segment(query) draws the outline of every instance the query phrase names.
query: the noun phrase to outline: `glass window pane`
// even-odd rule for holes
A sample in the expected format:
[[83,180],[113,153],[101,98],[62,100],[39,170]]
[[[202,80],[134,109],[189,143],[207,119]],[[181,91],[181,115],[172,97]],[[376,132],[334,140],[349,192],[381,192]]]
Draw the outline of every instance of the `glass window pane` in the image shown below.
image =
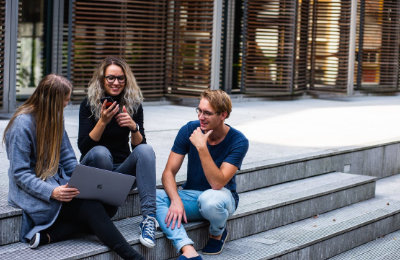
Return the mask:
[[44,0],[22,0],[20,3],[20,14],[18,25],[18,38],[17,61],[17,99],[22,100],[27,99],[33,92],[43,75],[43,33],[44,11]]

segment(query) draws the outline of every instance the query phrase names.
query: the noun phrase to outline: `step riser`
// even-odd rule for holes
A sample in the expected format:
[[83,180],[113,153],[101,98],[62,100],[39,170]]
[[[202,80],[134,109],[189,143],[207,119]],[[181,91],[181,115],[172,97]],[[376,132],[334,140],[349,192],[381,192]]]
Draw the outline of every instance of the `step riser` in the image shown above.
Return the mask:
[[378,258],[382,260],[387,259],[387,260],[400,259],[400,240],[398,239],[400,236],[400,230],[396,231],[384,236],[381,236],[378,238],[353,249],[351,249],[333,257],[329,260],[357,260],[374,259],[378,259]]
[[326,167],[324,163],[327,159],[325,158],[323,159],[306,161],[296,162],[269,168],[260,169],[256,169],[250,172],[242,172],[236,175],[237,192],[244,192],[271,186],[287,182],[306,178],[315,176],[320,175],[324,173],[336,171]]
[[[344,170],[344,165],[346,164],[351,165],[352,160],[348,159],[345,164],[343,157],[333,156],[329,156],[315,159],[307,159],[294,162],[290,162],[280,165],[264,168],[256,168],[251,171],[247,172],[246,171],[240,172],[236,175],[237,192],[244,192],[262,188],[284,183],[320,175],[331,172],[340,172]],[[362,174],[363,173],[356,173],[362,175]],[[354,164],[354,168],[356,168]]]
[[119,208],[116,214],[113,218],[113,220],[118,220],[129,217],[136,216],[141,214],[140,207],[140,201],[139,194],[137,193],[132,193],[134,194],[129,194],[124,204],[120,207]]
[[19,241],[19,237],[21,226],[21,222],[22,216],[17,216],[19,217],[13,217],[2,219],[0,222],[0,245],[4,245],[13,243]]
[[285,255],[265,258],[259,258],[262,259],[296,260],[317,260],[329,258],[349,250],[380,237],[388,234],[400,229],[400,213],[367,225],[345,233],[316,243],[310,246]]

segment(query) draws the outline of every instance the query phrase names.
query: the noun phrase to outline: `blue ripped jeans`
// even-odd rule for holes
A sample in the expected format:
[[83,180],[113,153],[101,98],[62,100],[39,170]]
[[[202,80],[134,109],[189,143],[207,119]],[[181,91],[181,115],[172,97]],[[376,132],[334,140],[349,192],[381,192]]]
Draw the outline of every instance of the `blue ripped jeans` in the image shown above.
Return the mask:
[[147,144],[141,144],[136,146],[129,156],[120,164],[113,164],[113,159],[109,150],[104,146],[95,146],[85,155],[81,162],[81,164],[98,168],[105,169],[125,174],[133,175],[137,178],[135,183],[138,189],[141,206],[142,215],[144,216],[156,213],[156,202],[155,198],[156,194],[156,175],[155,154],[151,146]]
[[[188,221],[208,220],[210,223],[209,231],[211,235],[218,236],[222,234],[225,228],[229,216],[233,214],[235,210],[235,201],[231,193],[228,189],[224,188],[220,190],[216,190],[210,189],[205,191],[189,190],[178,190],[178,193],[183,203]],[[178,253],[184,245],[193,245],[194,243],[187,235],[187,234],[182,224],[179,229],[175,224],[175,228],[173,229],[164,222],[171,203],[169,198],[165,191],[157,189],[157,211],[156,218],[162,230],[166,235],[168,239],[172,240],[173,245],[177,250]]]

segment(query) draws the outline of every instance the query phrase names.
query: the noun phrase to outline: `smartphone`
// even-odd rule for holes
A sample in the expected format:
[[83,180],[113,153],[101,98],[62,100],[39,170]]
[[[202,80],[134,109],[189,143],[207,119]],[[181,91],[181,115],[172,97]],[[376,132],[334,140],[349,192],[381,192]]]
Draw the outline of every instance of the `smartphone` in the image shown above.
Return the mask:
[[100,100],[102,104],[103,104],[105,100],[107,100],[106,104],[106,108],[107,108],[112,105],[114,101],[112,97],[108,96],[106,97],[102,97]]

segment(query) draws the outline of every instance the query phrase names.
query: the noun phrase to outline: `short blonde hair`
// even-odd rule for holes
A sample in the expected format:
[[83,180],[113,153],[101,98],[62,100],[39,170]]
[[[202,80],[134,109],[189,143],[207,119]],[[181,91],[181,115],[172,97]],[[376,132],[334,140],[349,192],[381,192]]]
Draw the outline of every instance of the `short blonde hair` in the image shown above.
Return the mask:
[[215,111],[217,113],[227,112],[227,117],[225,118],[228,118],[232,110],[232,103],[230,98],[228,94],[222,90],[214,90],[206,89],[201,95],[201,99],[205,98],[206,99],[207,99],[212,107]]

